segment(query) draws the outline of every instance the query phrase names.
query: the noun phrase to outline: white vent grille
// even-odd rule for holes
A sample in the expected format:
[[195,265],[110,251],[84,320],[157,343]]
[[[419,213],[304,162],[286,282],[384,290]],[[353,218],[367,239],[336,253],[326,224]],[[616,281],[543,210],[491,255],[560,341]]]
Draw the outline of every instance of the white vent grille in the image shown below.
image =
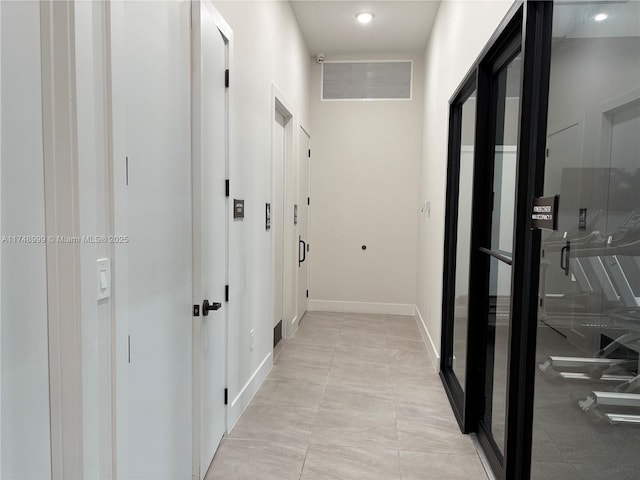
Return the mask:
[[322,100],[410,100],[412,87],[412,61],[368,61],[366,62],[324,62],[322,70]]

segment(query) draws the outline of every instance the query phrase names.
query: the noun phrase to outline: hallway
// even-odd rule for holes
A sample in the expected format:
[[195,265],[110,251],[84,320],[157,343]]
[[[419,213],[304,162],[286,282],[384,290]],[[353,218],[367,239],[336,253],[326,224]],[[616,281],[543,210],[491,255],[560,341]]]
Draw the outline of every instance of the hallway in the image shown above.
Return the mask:
[[350,314],[309,312],[303,319],[295,336],[282,348],[268,377],[229,435],[222,442],[206,479],[317,480],[443,480],[486,480],[486,475],[470,438],[460,433],[438,376],[433,369],[414,317],[387,315]]

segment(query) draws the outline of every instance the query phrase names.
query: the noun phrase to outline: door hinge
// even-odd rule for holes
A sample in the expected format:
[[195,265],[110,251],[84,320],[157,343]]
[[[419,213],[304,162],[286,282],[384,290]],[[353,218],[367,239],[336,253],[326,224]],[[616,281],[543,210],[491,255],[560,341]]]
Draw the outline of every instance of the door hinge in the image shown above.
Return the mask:
[[125,185],[128,186],[129,184],[129,160],[128,156],[125,156]]
[[540,298],[539,302],[539,306],[542,307],[543,307],[544,303],[544,299],[542,298]]
[[310,197],[308,197],[308,201],[307,203],[310,207]]
[[228,88],[230,84],[230,74],[229,69],[226,69],[225,72],[225,88]]
[[310,297],[309,296],[309,290],[306,290],[306,298]]
[[546,148],[546,157],[549,157],[550,152],[549,148]]
[[225,181],[225,196],[228,197],[230,196],[230,181],[231,180],[227,179]]
[[131,361],[131,343],[130,334],[128,337],[128,362],[130,365]]
[[224,405],[228,405],[228,390],[226,387],[224,390]]
[[310,251],[310,243],[307,243],[306,249],[307,253]]
[[308,152],[308,157],[311,158],[311,149],[309,149]]
[[200,305],[196,305],[198,304],[194,305],[193,306],[193,316],[196,317],[200,316]]
[[229,302],[229,285],[225,285],[225,302]]

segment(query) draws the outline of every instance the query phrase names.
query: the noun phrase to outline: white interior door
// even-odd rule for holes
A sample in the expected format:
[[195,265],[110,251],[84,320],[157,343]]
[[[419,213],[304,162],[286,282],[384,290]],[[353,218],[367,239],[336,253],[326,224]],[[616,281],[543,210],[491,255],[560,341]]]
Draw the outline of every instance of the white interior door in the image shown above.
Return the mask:
[[273,237],[275,253],[274,258],[274,307],[273,326],[275,327],[278,323],[284,319],[284,303],[283,299],[284,291],[283,287],[284,277],[284,230],[286,222],[284,208],[284,179],[285,147],[285,130],[286,118],[276,109],[274,113],[273,132],[273,174],[274,178],[273,187],[272,224],[274,235]]
[[129,334],[128,385],[129,430],[127,479],[190,479],[192,474],[192,255],[191,108],[190,2],[124,2],[124,102],[126,106],[126,149],[128,160],[126,212],[129,241],[127,270]]
[[0,479],[51,479],[51,448],[49,402],[49,374],[47,308],[46,245],[41,240],[45,234],[45,218],[42,121],[40,7],[38,2],[4,2],[0,3],[1,87],[1,215],[1,267],[0,376]]
[[[226,429],[224,397],[226,358],[226,327],[227,311],[225,301],[225,286],[227,278],[226,242],[227,234],[227,200],[225,196],[225,184],[227,161],[226,137],[227,133],[227,103],[225,83],[225,71],[227,64],[227,44],[216,24],[215,19],[204,3],[195,3],[193,12],[194,52],[193,130],[194,220],[194,304],[201,306],[200,316],[194,317],[194,378],[199,379],[199,384],[194,385],[195,436],[194,441],[199,443],[199,459],[193,463],[199,467],[199,478],[204,477]],[[205,299],[219,309],[208,311],[202,306]]]
[[310,139],[308,134],[300,127],[298,134],[298,143],[299,147],[298,158],[298,230],[299,240],[298,251],[297,308],[297,317],[299,323],[306,312],[308,303],[307,292],[309,288],[309,271],[308,267],[309,263],[308,258],[310,252],[306,251],[309,241],[309,217],[310,177]]

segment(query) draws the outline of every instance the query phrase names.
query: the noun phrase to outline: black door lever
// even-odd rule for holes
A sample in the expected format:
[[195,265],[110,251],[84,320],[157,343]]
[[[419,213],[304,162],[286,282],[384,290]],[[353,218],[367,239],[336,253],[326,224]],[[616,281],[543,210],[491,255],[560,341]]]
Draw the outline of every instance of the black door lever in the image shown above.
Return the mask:
[[[306,254],[307,246],[306,242],[301,239],[301,236],[299,236],[299,256],[298,260],[299,266],[299,268],[301,264],[305,262],[306,258]],[[300,258],[300,247],[302,244],[302,258]]]
[[570,265],[569,261],[570,257],[570,241],[566,241],[566,246],[562,247],[561,251],[560,260],[560,267],[565,271],[565,276],[569,276],[570,270]]
[[206,298],[203,302],[202,308],[202,312],[203,316],[208,316],[209,311],[216,310],[220,309],[222,307],[222,303],[214,302],[210,304],[208,300]]

